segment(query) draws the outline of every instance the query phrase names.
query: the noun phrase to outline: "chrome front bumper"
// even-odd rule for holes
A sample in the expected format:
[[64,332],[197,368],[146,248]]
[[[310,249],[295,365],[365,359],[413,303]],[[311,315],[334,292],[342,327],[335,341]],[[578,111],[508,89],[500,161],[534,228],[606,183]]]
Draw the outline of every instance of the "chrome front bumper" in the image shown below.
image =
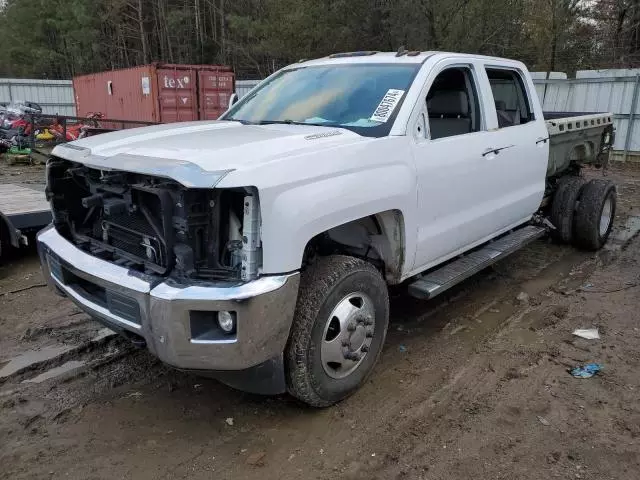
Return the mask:
[[[181,284],[168,279],[140,274],[92,256],[77,248],[50,226],[38,233],[37,244],[44,275],[51,286],[71,299],[82,309],[103,323],[121,331],[129,332],[143,338],[150,351],[165,363],[181,369],[221,371],[249,369],[281,355],[285,347],[293,317],[299,285],[299,273],[263,277],[247,283],[197,282]],[[236,333],[230,336],[208,333],[198,318],[214,318],[215,312],[224,310],[236,312],[237,324]],[[215,322],[206,319],[205,323],[215,329]]]

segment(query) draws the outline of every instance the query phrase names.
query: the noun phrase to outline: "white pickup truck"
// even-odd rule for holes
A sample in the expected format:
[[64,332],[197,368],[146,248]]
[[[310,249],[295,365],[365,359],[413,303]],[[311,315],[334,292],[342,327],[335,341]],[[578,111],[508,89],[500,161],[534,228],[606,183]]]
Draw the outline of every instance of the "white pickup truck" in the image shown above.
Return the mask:
[[518,61],[461,54],[404,51],[397,53],[353,52],[291,65],[270,76],[226,112],[219,121],[163,125],[109,133],[58,146],[47,164],[47,194],[54,222],[37,237],[44,273],[52,287],[99,320],[174,367],[213,375],[228,384],[252,392],[275,394],[287,391],[312,406],[329,406],[354,392],[371,373],[383,347],[389,319],[388,285],[404,284],[412,295],[428,299],[550,231],[558,240],[597,250],[607,240],[615,214],[615,186],[606,180],[585,181],[579,174],[584,164],[604,165],[614,134],[611,114],[564,114],[545,120],[528,69]]

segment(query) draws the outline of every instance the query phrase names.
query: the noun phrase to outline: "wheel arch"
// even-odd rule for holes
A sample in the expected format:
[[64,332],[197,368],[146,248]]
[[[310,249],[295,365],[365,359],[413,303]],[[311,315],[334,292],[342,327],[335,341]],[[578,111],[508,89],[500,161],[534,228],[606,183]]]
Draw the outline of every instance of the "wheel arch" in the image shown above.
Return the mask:
[[596,148],[595,144],[591,141],[587,140],[576,146],[570,151],[569,156],[569,162],[583,163],[587,162],[591,159],[595,158],[596,152]]
[[396,284],[401,281],[403,269],[406,261],[406,236],[404,215],[400,210],[392,209],[365,216],[337,225],[318,233],[307,242],[301,262],[303,265],[309,262],[315,254],[333,254],[337,253],[359,257],[377,264],[388,283]]

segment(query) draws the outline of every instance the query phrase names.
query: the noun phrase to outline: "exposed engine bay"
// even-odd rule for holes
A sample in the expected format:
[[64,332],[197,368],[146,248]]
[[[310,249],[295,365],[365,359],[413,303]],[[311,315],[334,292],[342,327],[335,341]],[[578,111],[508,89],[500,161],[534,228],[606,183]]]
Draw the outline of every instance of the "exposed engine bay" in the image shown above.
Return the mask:
[[53,157],[47,162],[47,198],[52,206],[54,224],[59,233],[83,250],[97,257],[146,274],[210,280],[250,280],[256,277],[261,263],[260,226],[260,215],[257,191],[251,188],[229,189],[199,189],[187,188],[172,180],[135,173],[94,169],[81,164]]

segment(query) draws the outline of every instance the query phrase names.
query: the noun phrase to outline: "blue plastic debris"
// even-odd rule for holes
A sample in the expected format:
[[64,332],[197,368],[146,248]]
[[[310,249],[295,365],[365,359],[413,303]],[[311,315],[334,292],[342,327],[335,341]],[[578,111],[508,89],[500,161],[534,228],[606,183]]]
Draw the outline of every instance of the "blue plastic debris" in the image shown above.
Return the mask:
[[399,347],[399,351],[402,353],[406,352],[407,351],[407,347],[404,345],[400,345]]
[[583,366],[579,366],[570,371],[571,375],[577,378],[590,378],[596,374],[601,371],[602,367],[600,364],[595,363],[591,363]]

